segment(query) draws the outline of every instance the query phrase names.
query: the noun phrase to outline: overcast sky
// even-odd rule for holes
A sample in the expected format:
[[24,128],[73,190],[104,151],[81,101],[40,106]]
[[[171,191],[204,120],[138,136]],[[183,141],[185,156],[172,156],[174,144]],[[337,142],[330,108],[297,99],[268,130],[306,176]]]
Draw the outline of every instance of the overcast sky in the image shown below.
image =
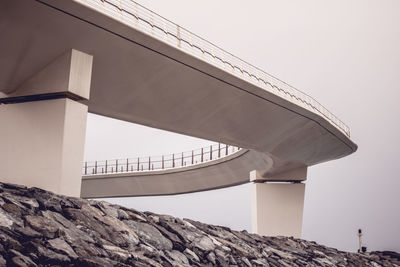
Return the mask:
[[[359,145],[359,150],[352,156],[310,167],[306,188],[303,230],[303,238],[344,250],[355,251],[357,247],[357,228],[363,228],[365,244],[369,250],[400,250],[400,164],[399,160],[400,146],[400,0],[354,1],[347,0],[323,1],[319,0],[287,1],[237,1],[139,0],[138,2],[234,54],[310,94],[341,119],[350,126],[352,139]],[[89,114],[85,155],[85,160],[96,160],[142,156],[185,151],[207,145],[208,141],[166,132]],[[250,187],[249,184],[225,189],[168,197],[154,197],[107,199],[113,202],[134,208],[196,219],[208,223],[224,225],[240,230],[250,230]]]

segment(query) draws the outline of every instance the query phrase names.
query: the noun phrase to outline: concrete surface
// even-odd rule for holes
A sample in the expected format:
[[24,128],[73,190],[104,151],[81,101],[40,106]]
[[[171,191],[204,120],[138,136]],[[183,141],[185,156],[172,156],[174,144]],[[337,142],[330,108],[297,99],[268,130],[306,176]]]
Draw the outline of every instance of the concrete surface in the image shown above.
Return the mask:
[[83,176],[81,193],[82,197],[89,198],[110,197],[164,195],[169,195],[193,192],[219,188],[245,183],[248,179],[247,168],[263,168],[265,160],[262,153],[245,150],[240,151],[223,158],[180,168],[164,170],[136,172],[137,173],[101,174]]
[[85,99],[89,99],[93,57],[77,50],[71,49],[56,58],[37,73],[30,77],[17,87],[3,95],[5,97],[18,97],[22,96],[60,92],[68,92]]
[[90,54],[94,56],[90,101],[88,101],[89,112],[176,132],[251,149],[271,155],[280,165],[287,163],[303,164],[308,166],[348,155],[354,152],[357,147],[348,137],[322,117],[211,65],[128,26],[72,1],[45,1],[41,2],[18,0],[14,1],[2,1],[0,10],[2,27],[0,33],[7,42],[0,43],[0,91],[10,92],[26,79],[53,59],[71,48]]
[[180,169],[142,173],[85,176],[82,183],[82,197],[106,197],[187,193],[230,186],[248,182],[250,171],[257,170],[250,176],[257,182],[252,185],[252,219],[254,232],[266,235],[292,235],[300,238],[305,184],[261,183],[257,181],[305,181],[308,166],[343,157],[356,151],[357,146],[343,130],[334,125],[331,118],[289,101],[288,94],[280,96],[253,83],[164,42],[107,15],[74,1],[42,0],[38,1],[18,0],[11,1],[1,0],[0,5],[0,36],[4,41],[0,43],[0,103],[15,98],[30,101],[29,96],[41,97],[45,94],[61,93],[62,99],[55,99],[4,105],[0,105],[0,120],[2,128],[0,132],[0,176],[3,181],[37,186],[66,195],[79,196],[87,111],[118,119],[237,146],[245,149],[226,158]]
[[4,105],[0,105],[0,120],[1,124],[0,137],[0,178],[2,182],[12,183],[38,187],[57,193],[76,197],[80,197],[81,171],[81,164],[83,157],[87,112],[87,106],[69,99],[59,99]]
[[[264,155],[260,158],[268,158],[268,162],[260,168],[262,176],[278,176],[290,170],[344,157],[356,151],[357,145],[345,134],[326,119],[281,97],[244,80],[138,30],[74,1],[54,1],[48,0],[38,1],[17,0],[0,2],[0,34],[5,42],[0,42],[0,94],[11,94],[30,77],[41,70],[56,58],[72,48],[94,56],[90,95],[90,100],[85,101],[90,112],[114,118],[233,145],[256,151]],[[238,180],[232,180],[231,185],[236,184]],[[199,188],[203,188],[204,184],[198,183]],[[217,186],[209,184],[211,189]]]
[[[0,121],[1,125],[0,138],[0,179],[5,182],[20,184],[39,187],[60,194],[79,197],[81,186],[81,166],[83,159],[88,106],[67,98],[67,95],[74,95],[80,98],[88,97],[89,95],[92,60],[91,56],[75,50],[71,50],[53,60],[46,66],[21,84],[15,91],[4,95],[2,101],[15,97],[20,97],[20,102],[0,106]],[[42,95],[53,95],[60,94],[62,98],[44,100]],[[27,97],[36,97],[36,101],[25,102]]]
[[269,236],[292,236],[297,238],[301,238],[304,202],[305,184],[303,183],[251,183],[251,216],[252,232],[262,235]]
[[263,182],[284,181],[294,181],[296,182],[301,181],[305,181],[307,178],[307,169],[306,165],[298,168],[289,168],[289,170],[279,173],[279,175],[275,175],[271,176],[267,174],[262,175],[259,170],[254,170],[250,172],[250,182],[259,182],[257,183]]
[[[251,172],[250,176],[257,176],[258,181],[264,181],[264,179],[271,181],[301,181],[306,180],[306,167],[284,165],[280,168],[294,168],[294,171],[290,171],[274,177],[270,176],[270,171],[274,167],[274,162],[268,155],[252,150],[242,149],[232,154],[222,158],[197,164],[190,166],[164,170],[135,172],[131,173],[114,173],[90,175],[86,175],[82,177],[82,197],[87,198],[116,197],[141,196],[168,195],[195,192],[232,186],[242,184],[249,182],[249,173]],[[265,179],[261,174],[267,177]]]

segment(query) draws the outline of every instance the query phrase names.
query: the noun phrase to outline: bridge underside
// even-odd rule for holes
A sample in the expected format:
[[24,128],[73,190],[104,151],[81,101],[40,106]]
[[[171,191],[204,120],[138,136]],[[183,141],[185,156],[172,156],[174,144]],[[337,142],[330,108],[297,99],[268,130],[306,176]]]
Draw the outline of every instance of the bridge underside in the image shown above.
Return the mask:
[[[74,1],[30,0],[0,1],[0,105],[0,123],[0,159],[4,164],[0,168],[1,179],[9,182],[20,181],[24,184],[42,187],[58,193],[79,196],[80,172],[87,111],[118,119],[237,146],[245,149],[222,159],[186,168],[142,174],[97,175],[83,178],[82,196],[87,197],[107,197],[143,195],[175,194],[220,188],[248,182],[250,170],[257,170],[254,199],[256,229],[263,229],[261,225],[271,213],[276,220],[268,225],[268,231],[277,228],[277,232],[255,231],[265,234],[285,234],[298,236],[301,232],[302,210],[304,198],[304,184],[298,183],[306,179],[307,167],[318,163],[340,158],[353,153],[358,147],[342,131],[331,123],[332,119],[312,112],[310,107],[300,107],[288,94],[279,96],[231,73],[232,69],[219,68],[174,46]],[[260,184],[266,181],[276,180],[297,183],[280,186]],[[19,161],[29,162],[29,168],[21,168]],[[281,231],[282,221],[288,222],[285,232]]]
[[90,112],[140,124],[235,145],[268,154],[274,161],[273,167],[264,175],[273,175],[288,169],[311,165],[345,156],[355,151],[356,145],[346,136],[323,118],[288,101],[251,84],[132,28],[72,1],[38,1],[16,0],[14,1],[2,1],[0,5],[0,33],[4,42],[0,42],[0,91],[8,96],[18,95],[16,89],[21,83],[56,58],[72,48],[93,55],[93,67],[90,98],[86,103]]

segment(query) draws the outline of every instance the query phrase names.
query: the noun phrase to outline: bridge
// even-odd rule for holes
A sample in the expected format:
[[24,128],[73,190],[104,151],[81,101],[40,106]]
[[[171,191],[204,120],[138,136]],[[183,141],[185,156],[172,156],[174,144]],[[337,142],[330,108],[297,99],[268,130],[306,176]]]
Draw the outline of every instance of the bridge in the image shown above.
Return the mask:
[[[253,182],[253,218],[255,233],[300,235],[305,184],[307,167],[320,163],[344,157],[356,151],[357,146],[350,138],[350,128],[310,96],[130,0],[72,0],[66,1],[44,0],[1,0],[0,5],[0,35],[4,41],[0,43],[0,119],[1,126],[0,177],[2,181],[41,187],[61,194],[88,197],[123,196],[172,194],[200,191]],[[223,151],[208,153],[210,160],[199,160],[187,154],[173,159],[167,158],[147,161],[105,162],[98,166],[87,165],[82,179],[82,164],[87,112],[206,139],[242,149],[222,157]],[[182,162],[184,158],[191,162],[185,166]],[[27,162],[21,169],[20,162]]]
[[81,196],[87,198],[101,197],[144,196],[169,195],[203,191],[237,185],[249,182],[249,173],[253,170],[265,168],[265,163],[261,153],[219,143],[202,148],[184,152],[158,156],[108,160],[102,161],[85,162],[82,168],[82,187]]

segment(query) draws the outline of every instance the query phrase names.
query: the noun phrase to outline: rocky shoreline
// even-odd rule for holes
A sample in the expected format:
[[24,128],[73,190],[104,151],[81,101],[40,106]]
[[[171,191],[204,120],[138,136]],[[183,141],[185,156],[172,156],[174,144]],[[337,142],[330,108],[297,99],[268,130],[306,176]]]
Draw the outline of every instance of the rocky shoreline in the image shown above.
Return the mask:
[[20,186],[0,183],[0,266],[161,266],[324,266],[400,266],[400,254],[393,252],[376,252],[361,254],[345,252],[300,239],[281,237],[264,237],[241,231],[234,231],[224,227],[210,225],[187,219],[181,219],[170,216],[137,211],[109,203],[62,196],[36,188],[28,188]]

